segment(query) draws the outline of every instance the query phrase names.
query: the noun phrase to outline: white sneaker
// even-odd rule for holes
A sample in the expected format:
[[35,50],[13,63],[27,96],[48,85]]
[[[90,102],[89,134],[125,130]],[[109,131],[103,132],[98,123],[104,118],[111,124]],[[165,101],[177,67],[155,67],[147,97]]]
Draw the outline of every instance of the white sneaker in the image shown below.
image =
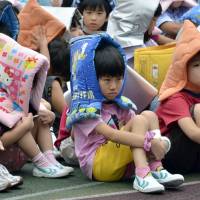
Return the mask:
[[14,176],[11,174],[9,172],[6,167],[0,164],[0,177],[3,179],[7,180],[10,184],[11,187],[16,186],[23,184],[23,178],[20,176]]
[[61,169],[60,167],[52,165],[53,166],[47,167],[41,167],[35,166],[33,170],[33,176],[40,177],[53,178],[57,178],[66,176],[73,171],[73,167],[72,170],[69,166],[69,168],[63,168]]
[[153,177],[161,184],[163,185],[167,188],[175,188],[180,186],[184,181],[184,177],[182,175],[178,174],[172,174],[167,171],[168,170],[162,169],[164,170],[157,171],[153,171],[151,172]]
[[67,164],[75,166],[79,166],[79,163],[75,153],[75,150],[74,143],[71,137],[69,137],[67,138],[61,142],[60,149],[61,153],[61,157],[64,159]]
[[62,170],[64,170],[69,174],[73,172],[74,172],[74,168],[73,168],[69,166],[65,166],[59,163],[56,165],[56,166]]
[[1,177],[0,178],[0,191],[3,191],[10,187],[11,187],[11,186],[8,180]]
[[152,173],[148,173],[150,174],[143,178],[142,178],[136,175],[134,180],[133,187],[135,189],[141,192],[146,193],[159,193],[164,191],[165,190],[164,186],[159,183],[158,182],[151,174]]

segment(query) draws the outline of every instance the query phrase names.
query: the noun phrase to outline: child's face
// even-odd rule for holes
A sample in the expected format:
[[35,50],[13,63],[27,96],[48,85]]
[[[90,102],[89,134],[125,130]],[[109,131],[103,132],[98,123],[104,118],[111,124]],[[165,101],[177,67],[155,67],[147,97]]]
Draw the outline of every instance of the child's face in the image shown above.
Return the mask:
[[92,10],[88,8],[83,11],[83,22],[85,26],[86,26],[89,31],[94,32],[99,31],[104,24],[107,20],[106,11],[99,8],[96,8],[96,10]]
[[77,25],[79,26],[70,28],[70,34],[72,38],[75,37],[79,36],[84,35],[83,30],[82,32],[81,26]]
[[188,63],[188,81],[193,84],[193,85],[198,86],[200,87],[200,53],[199,53],[191,59]]
[[115,98],[119,93],[121,89],[123,82],[123,77],[121,76],[114,77],[108,76],[103,76],[99,78],[99,82],[100,88],[102,93],[106,99],[110,100],[114,100]]

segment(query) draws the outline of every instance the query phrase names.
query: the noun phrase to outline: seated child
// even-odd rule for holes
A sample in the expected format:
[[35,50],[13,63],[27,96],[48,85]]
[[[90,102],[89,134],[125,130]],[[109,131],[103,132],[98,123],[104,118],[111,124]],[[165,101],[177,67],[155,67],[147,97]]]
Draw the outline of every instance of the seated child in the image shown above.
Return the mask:
[[181,28],[183,24],[180,20],[184,13],[185,13],[191,8],[194,6],[198,5],[197,4],[195,0],[181,0],[183,1],[177,0],[161,0],[161,4],[163,11],[162,15],[158,18],[156,25],[162,30],[165,35],[173,39],[175,39],[177,34]]
[[43,98],[47,100],[51,105],[52,109],[56,116],[55,121],[53,125],[54,132],[57,136],[57,134],[59,127],[60,121],[60,117],[66,105],[63,92],[64,93],[67,89],[66,83],[70,78],[69,73],[70,75],[70,68],[69,70],[70,64],[69,65],[70,59],[70,54],[68,45],[64,40],[60,38],[56,38],[56,39],[49,43],[48,48],[50,56],[50,70],[49,70],[43,94]]
[[83,35],[82,26],[82,16],[77,8],[71,7],[49,7],[45,6],[41,8],[45,9],[48,12],[53,15],[61,22],[65,25],[66,29],[65,33],[63,35],[67,42],[68,41],[72,38],[74,37]]
[[[89,179],[100,181],[118,181],[133,173],[133,161],[135,168],[135,178],[133,186],[136,190],[146,193],[153,192],[161,192],[165,190],[165,187],[176,187],[182,184],[184,180],[183,176],[177,174],[173,175],[163,168],[160,160],[164,157],[170,146],[169,140],[160,136],[159,126],[157,117],[152,111],[144,111],[139,115],[135,115],[133,109],[136,109],[135,104],[127,98],[122,96],[126,73],[126,64],[124,54],[120,46],[110,38],[109,34],[100,34],[96,35],[84,37],[72,41],[71,46],[71,82],[72,100],[67,118],[67,127],[72,129],[72,137],[74,138],[75,150],[82,171]],[[144,185],[140,183],[147,183]]]
[[81,13],[83,16],[83,32],[86,34],[92,34],[103,31],[106,31],[107,23],[109,15],[112,10],[112,8],[108,0],[92,0],[94,1],[88,0],[84,0],[80,3],[79,8],[79,9]]
[[200,172],[200,134],[200,122],[199,118],[200,110],[200,86],[199,82],[200,68],[200,46],[199,42],[200,38],[200,34],[193,23],[187,20],[184,23],[182,31],[178,39],[171,66],[169,68],[164,81],[161,87],[159,96],[160,104],[156,112],[159,118],[160,125],[162,134],[168,136],[172,144],[172,146],[169,152],[164,159],[164,166],[171,171],[181,173]]
[[[28,157],[32,160],[35,166],[33,170],[33,176],[46,177],[53,178],[65,176],[72,172],[74,168],[62,166],[54,157],[52,152],[53,146],[50,133],[50,126],[52,125],[54,118],[54,113],[49,110],[50,107],[48,103],[40,100],[41,98],[48,67],[48,62],[44,56],[27,48],[21,46],[6,35],[0,34],[1,49],[0,60],[1,78],[0,89],[1,103],[0,107],[1,111],[0,114],[4,116],[4,118],[1,117],[1,129],[0,138],[6,150],[0,152],[0,162],[11,170],[19,170],[26,162]],[[7,58],[12,52],[12,56],[7,59]],[[15,65],[13,61],[13,60],[15,60]],[[33,115],[37,115],[34,118]]]
[[144,3],[143,1],[139,0],[128,0],[126,1],[120,1],[110,15],[108,22],[107,33],[109,34],[125,49],[127,61],[129,66],[133,68],[134,58],[134,49],[147,46],[154,46],[158,44],[155,41],[151,39],[152,35],[152,32],[154,29],[157,18],[161,15],[162,10],[159,0],[148,0],[148,3]]

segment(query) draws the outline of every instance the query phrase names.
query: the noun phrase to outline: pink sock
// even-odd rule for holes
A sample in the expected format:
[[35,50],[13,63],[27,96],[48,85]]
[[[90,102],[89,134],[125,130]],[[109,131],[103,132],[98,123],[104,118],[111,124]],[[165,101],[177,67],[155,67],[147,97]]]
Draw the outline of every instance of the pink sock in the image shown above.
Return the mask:
[[46,151],[43,153],[48,160],[54,165],[57,165],[58,163],[58,161],[56,160],[52,150],[47,150],[49,151]]
[[44,154],[40,152],[40,153],[33,158],[32,161],[36,166],[41,167],[48,167],[52,165],[45,156]]
[[151,162],[149,165],[149,166],[151,170],[151,171],[155,171],[160,167],[162,167],[162,165],[161,161],[153,161],[155,162]]
[[150,169],[147,165],[147,167],[136,167],[135,172],[136,175],[142,178],[144,178],[150,171]]

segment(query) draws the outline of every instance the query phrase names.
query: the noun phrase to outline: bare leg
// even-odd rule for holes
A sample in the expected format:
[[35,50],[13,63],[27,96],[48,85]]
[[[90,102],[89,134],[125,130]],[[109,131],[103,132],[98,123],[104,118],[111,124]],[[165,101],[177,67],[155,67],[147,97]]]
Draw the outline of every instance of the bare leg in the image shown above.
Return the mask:
[[[125,129],[125,130],[135,132],[133,133],[139,134],[144,136],[146,132],[147,132],[149,127],[148,128],[148,123],[144,116],[140,115],[138,115],[136,116],[126,124]],[[133,157],[135,164],[136,167],[147,167],[148,165],[146,154],[146,153],[143,148],[134,148],[133,153]]]
[[51,136],[50,131],[49,125],[45,125],[41,123],[39,119],[38,119],[34,121],[35,123],[34,129],[32,131],[33,135],[35,135],[35,139],[36,139],[38,145],[42,152],[48,151],[49,150],[53,150],[53,144]]
[[20,139],[18,142],[19,147],[21,148],[28,157],[32,159],[33,158],[40,153],[40,149],[39,149],[37,144],[36,144],[35,140],[32,135],[30,131],[27,133],[21,138]]

